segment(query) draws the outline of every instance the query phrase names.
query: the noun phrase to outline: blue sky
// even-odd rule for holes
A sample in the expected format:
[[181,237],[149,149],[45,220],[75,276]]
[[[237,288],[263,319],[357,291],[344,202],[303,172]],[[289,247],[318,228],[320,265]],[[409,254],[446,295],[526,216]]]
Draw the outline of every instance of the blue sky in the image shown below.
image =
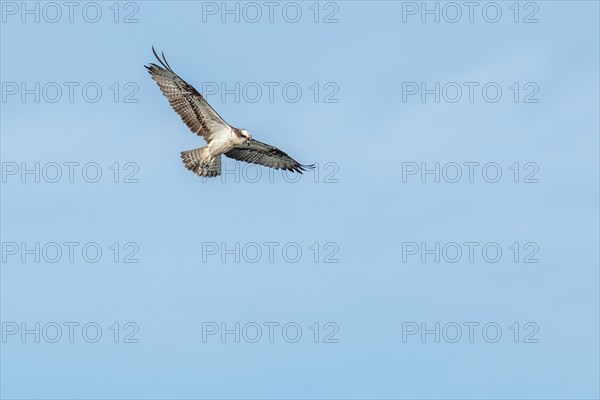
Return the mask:
[[[1,38],[2,267],[1,272],[1,397],[11,398],[599,398],[598,164],[599,160],[599,7],[594,1],[479,2],[472,11],[462,3],[427,2],[428,10],[439,10],[439,22],[417,2],[359,1],[262,3],[159,1],[79,3],[71,10],[63,3],[2,2]],[[206,181],[185,170],[178,153],[204,145],[179,119],[142,66],[153,61],[151,46],[164,51],[173,69],[196,88],[213,90],[206,98],[230,124],[250,130],[256,139],[278,146],[303,163],[317,163],[317,169],[299,178],[227,160],[228,175]]]

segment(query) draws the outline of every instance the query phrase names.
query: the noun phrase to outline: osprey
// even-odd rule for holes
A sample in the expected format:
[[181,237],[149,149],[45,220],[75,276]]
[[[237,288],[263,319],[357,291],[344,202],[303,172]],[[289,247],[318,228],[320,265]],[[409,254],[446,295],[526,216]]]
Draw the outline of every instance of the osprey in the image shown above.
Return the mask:
[[180,116],[191,131],[204,138],[207,143],[206,147],[180,152],[186,168],[203,177],[213,177],[221,175],[221,154],[236,160],[301,173],[307,169],[314,168],[314,165],[302,165],[296,161],[284,152],[275,147],[253,139],[251,134],[247,130],[234,127],[225,122],[223,118],[211,107],[202,95],[193,87],[182,79],[172,70],[162,52],[162,60],[152,47],[154,55],[159,62],[160,66],[153,63],[146,67],[173,108]]

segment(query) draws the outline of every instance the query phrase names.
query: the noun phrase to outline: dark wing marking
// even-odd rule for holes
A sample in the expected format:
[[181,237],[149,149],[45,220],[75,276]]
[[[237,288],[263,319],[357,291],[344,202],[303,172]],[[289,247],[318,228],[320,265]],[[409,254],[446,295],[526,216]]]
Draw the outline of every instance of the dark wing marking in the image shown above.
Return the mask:
[[301,173],[307,169],[312,169],[315,165],[302,165],[289,156],[289,155],[275,147],[252,139],[249,143],[237,146],[225,153],[226,156],[237,160],[261,165],[277,169],[287,170]]
[[172,107],[180,116],[189,128],[195,133],[205,138],[205,140],[210,141],[212,135],[224,129],[228,129],[228,125],[222,118],[208,103],[202,95],[193,87],[182,79],[172,70],[163,54],[161,59],[153,48],[152,49],[154,54],[161,65],[151,63],[146,67],[153,78],[157,83],[162,92],[167,98]]

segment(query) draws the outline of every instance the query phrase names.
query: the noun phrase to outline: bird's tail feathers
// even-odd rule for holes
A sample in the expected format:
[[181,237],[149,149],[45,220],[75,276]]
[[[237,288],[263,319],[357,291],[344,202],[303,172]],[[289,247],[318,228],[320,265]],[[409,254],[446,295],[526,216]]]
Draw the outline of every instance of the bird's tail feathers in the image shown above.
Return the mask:
[[181,152],[181,157],[183,160],[185,167],[202,177],[213,177],[221,175],[221,157],[220,155],[209,161],[205,147]]

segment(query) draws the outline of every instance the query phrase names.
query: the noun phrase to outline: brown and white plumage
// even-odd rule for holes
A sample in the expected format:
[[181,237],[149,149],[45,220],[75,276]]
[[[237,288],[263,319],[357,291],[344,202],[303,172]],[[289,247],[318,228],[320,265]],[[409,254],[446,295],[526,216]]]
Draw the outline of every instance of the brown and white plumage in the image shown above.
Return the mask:
[[281,169],[300,173],[313,167],[300,164],[284,152],[275,147],[253,139],[249,142],[249,146],[238,146],[228,151],[225,155],[230,158],[238,160],[261,165],[277,169]]
[[154,55],[161,65],[151,63],[146,67],[171,105],[191,131],[204,138],[208,146],[192,150],[182,152],[181,156],[186,167],[200,176],[213,177],[221,174],[221,154],[236,160],[257,164],[277,169],[287,170],[300,173],[314,167],[300,164],[284,152],[273,146],[254,140],[248,131],[231,126],[215,111],[197,90],[178,76],[171,68],[163,54],[161,59],[152,47]]

